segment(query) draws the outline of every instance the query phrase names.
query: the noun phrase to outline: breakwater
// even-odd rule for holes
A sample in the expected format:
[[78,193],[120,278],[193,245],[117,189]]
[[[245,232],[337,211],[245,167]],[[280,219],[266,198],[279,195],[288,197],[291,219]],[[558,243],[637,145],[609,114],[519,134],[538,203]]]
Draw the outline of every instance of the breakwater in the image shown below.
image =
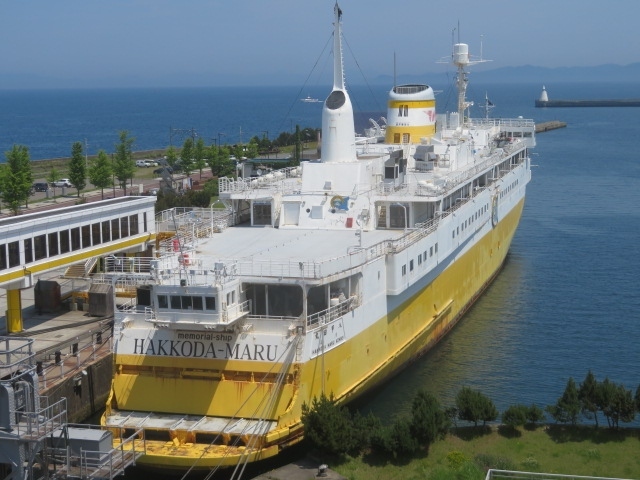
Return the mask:
[[551,121],[536,123],[535,128],[535,132],[538,133],[544,132],[560,128],[566,127],[566,122],[563,122],[555,120]]
[[541,108],[552,107],[640,107],[640,99],[602,99],[600,100],[535,100],[535,107]]

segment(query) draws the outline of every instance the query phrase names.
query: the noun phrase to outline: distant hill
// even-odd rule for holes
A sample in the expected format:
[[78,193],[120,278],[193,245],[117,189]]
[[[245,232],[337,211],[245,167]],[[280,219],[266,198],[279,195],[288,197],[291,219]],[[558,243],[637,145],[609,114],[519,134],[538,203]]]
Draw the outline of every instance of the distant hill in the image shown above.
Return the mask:
[[[640,62],[622,66],[610,64],[588,67],[560,67],[556,68],[540,67],[528,65],[512,67],[504,67],[495,69],[471,70],[472,82],[477,83],[538,83],[542,84],[554,82],[582,82],[640,82]],[[429,83],[435,85],[449,83],[456,72],[452,70],[447,73],[426,73],[422,75],[399,75],[396,80],[398,84],[411,83]],[[393,78],[387,75],[376,77],[375,82],[388,85],[393,84]]]

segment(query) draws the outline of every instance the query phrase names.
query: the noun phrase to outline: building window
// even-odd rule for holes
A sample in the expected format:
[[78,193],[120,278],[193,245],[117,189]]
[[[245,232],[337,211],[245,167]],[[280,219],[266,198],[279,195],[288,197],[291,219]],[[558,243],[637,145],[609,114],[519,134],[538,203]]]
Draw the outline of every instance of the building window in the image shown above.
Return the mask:
[[21,265],[20,254],[19,241],[15,241],[8,244],[9,267],[15,267]]
[[33,249],[32,245],[33,243],[31,238],[29,238],[24,240],[24,249],[25,263],[29,263],[33,262]]
[[50,257],[54,256],[59,255],[59,253],[58,232],[53,232],[48,234],[48,256]]

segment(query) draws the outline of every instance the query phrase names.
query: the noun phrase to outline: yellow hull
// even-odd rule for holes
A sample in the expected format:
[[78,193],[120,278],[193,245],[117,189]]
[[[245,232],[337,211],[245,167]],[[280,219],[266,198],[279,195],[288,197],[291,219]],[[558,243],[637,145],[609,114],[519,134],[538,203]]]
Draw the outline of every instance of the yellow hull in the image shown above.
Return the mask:
[[[187,431],[171,430],[171,441],[146,438],[146,454],[138,460],[138,464],[158,468],[182,470],[193,467],[199,469],[233,465],[241,461],[256,461],[276,455],[281,449],[302,439],[301,413],[303,404],[323,393],[332,394],[339,402],[347,402],[387,379],[405,365],[426,351],[449,331],[500,270],[519,222],[524,204],[523,200],[473,247],[445,270],[429,285],[355,337],[303,364],[295,364],[290,367],[283,386],[276,387],[274,382],[260,382],[265,373],[279,369],[268,363],[147,356],[116,355],[116,370],[111,401],[123,410],[170,412],[177,410],[182,414],[207,416],[256,418],[262,403],[275,392],[277,396],[266,416],[277,423],[277,428],[266,435],[240,438],[239,446],[231,446],[236,439],[229,436],[222,439],[223,445],[210,445],[211,437],[205,442]],[[194,372],[191,378],[181,373],[185,367]]]

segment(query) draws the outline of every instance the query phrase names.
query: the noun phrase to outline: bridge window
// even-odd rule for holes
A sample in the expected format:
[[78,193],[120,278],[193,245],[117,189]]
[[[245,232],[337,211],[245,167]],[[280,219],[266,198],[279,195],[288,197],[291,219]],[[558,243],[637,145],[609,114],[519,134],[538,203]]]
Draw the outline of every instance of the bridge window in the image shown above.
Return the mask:
[[19,241],[15,241],[8,244],[9,263],[9,267],[15,267],[21,265],[20,256]]
[[29,263],[33,262],[33,248],[32,243],[33,243],[31,238],[29,238],[24,240],[24,247],[25,263]]
[[205,299],[205,306],[206,310],[216,310],[216,297],[206,296]]
[[192,296],[192,306],[193,310],[203,310],[203,302],[202,297],[198,296],[194,296],[193,298]]
[[111,240],[110,229],[110,222],[108,221],[103,221],[102,224],[102,236],[103,242],[108,242]]
[[101,236],[100,223],[95,223],[91,225],[92,233],[92,241],[93,245],[97,245],[101,243]]
[[68,230],[64,230],[59,232],[59,237],[60,253],[64,254],[70,251],[69,235],[69,231]]
[[120,224],[119,219],[115,219],[111,220],[111,228],[112,240],[116,240],[120,238],[120,230],[119,226]]
[[86,225],[82,226],[82,244],[83,248],[90,247],[91,245],[91,229],[90,225]]
[[121,217],[120,221],[121,237],[128,237],[129,235],[128,221],[128,217],[126,215],[125,217]]
[[35,260],[39,260],[45,258],[47,254],[46,245],[46,235],[45,234],[34,237]]
[[135,215],[131,215],[129,218],[130,231],[130,235],[137,235],[139,232],[138,220],[138,216],[136,213]]
[[81,248],[80,234],[80,227],[76,227],[71,229],[70,234],[71,232],[71,246],[73,251],[78,250]]
[[7,267],[6,244],[2,244],[1,246],[0,244],[0,270],[6,269]]
[[160,308],[164,309],[168,308],[168,299],[167,295],[158,295],[158,308]]
[[48,256],[51,257],[59,254],[58,232],[53,232],[48,234]]

